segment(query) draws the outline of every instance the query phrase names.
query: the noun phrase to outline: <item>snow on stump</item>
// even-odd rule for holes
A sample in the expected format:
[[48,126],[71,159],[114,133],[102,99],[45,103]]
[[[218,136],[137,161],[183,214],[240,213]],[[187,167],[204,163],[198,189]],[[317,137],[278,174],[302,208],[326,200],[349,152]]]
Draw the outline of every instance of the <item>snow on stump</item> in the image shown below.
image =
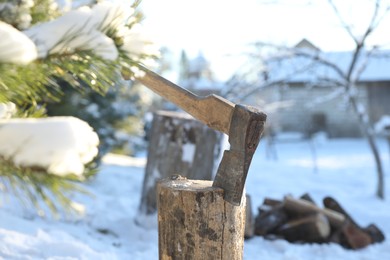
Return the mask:
[[221,143],[223,134],[218,132],[195,120],[187,114],[183,113],[163,111],[159,111],[154,114],[150,136],[148,152],[147,164],[145,168],[145,174],[141,198],[140,209],[140,214],[152,214],[156,212],[156,187],[157,181],[168,177],[175,174],[179,174],[190,179],[205,180],[212,180],[213,172],[217,169],[221,148]]
[[227,202],[223,198],[223,190],[216,187],[212,187],[212,181],[196,180],[189,180],[179,176],[169,179],[165,179],[159,182],[157,186],[158,192],[158,210],[159,260],[177,259],[211,259],[234,260],[242,259],[243,255],[243,251],[245,220],[245,195],[240,206],[235,206]]

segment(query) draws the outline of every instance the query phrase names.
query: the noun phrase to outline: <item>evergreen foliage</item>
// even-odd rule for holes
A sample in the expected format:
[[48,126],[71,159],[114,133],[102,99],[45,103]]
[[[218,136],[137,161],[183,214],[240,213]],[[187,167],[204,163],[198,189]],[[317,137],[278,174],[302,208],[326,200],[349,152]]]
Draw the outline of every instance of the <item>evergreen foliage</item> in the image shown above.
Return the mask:
[[[31,62],[13,62],[6,59],[4,45],[0,45],[0,104],[10,102],[16,105],[18,111],[12,116],[17,117],[42,117],[54,115],[73,115],[87,121],[99,134],[101,141],[100,149],[103,154],[115,146],[115,127],[130,116],[135,117],[139,115],[139,93],[131,91],[132,83],[121,81],[121,73],[128,73],[132,76],[138,72],[136,64],[145,63],[156,58],[157,52],[153,50],[148,52],[143,46],[152,44],[139,37],[138,33],[132,33],[132,28],[138,26],[143,14],[135,11],[126,19],[127,23],[122,26],[120,18],[122,8],[116,7],[107,12],[100,23],[95,26],[96,33],[91,30],[90,35],[78,35],[79,31],[74,31],[75,28],[69,25],[69,30],[63,32],[62,38],[49,49],[42,52],[42,44],[39,38],[35,38],[39,57]],[[28,198],[29,202],[39,209],[39,201],[43,202],[55,213],[61,208],[69,210],[73,202],[65,195],[72,191],[81,191],[76,182],[84,179],[69,175],[63,177],[50,174],[44,169],[31,167],[23,167],[14,163],[10,158],[3,158],[0,154],[0,178],[4,184],[0,188],[20,194],[21,200]],[[11,25],[18,30],[27,30],[26,35],[31,37],[28,30],[33,26],[50,25],[50,22],[66,14],[51,0],[42,0],[34,1],[28,0],[8,1],[0,0],[0,27],[6,28],[4,23]],[[133,99],[126,102],[137,101],[127,108],[121,107],[118,102],[124,92]],[[96,171],[92,164],[86,170],[84,177]],[[90,45],[91,40],[101,40],[104,45]],[[127,9],[136,8],[140,1],[136,1]],[[0,115],[0,123],[7,123]],[[108,6],[101,5],[101,11]],[[40,27],[34,27],[37,33]],[[97,6],[90,6],[92,11]],[[87,22],[96,18],[92,17]]]

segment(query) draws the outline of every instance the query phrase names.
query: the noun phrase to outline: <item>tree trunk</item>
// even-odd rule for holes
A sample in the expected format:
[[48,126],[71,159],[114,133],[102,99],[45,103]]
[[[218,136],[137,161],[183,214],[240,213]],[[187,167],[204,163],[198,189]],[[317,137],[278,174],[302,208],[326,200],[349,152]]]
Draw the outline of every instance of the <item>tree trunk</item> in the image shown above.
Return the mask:
[[175,180],[167,179],[163,180],[158,183],[158,212],[159,246],[159,260],[177,259],[196,260],[200,259],[205,260],[210,259],[237,260],[242,259],[243,255],[244,229],[245,227],[245,207],[246,203],[244,197],[240,206],[235,206],[223,200],[223,190],[216,187],[212,187],[212,181],[190,180],[179,178]]
[[350,81],[346,86],[346,90],[349,91],[349,100],[355,113],[357,114],[360,127],[363,134],[366,138],[368,142],[370,148],[374,157],[374,160],[376,164],[377,178],[377,187],[376,196],[382,199],[385,197],[384,192],[384,175],[383,170],[382,163],[378,149],[374,139],[374,132],[371,126],[368,121],[367,115],[365,114],[365,110],[360,108],[364,106],[358,103],[357,96],[350,93],[355,93],[356,86]]
[[158,111],[154,115],[150,136],[148,152],[148,156],[141,197],[140,210],[140,214],[152,214],[156,212],[156,185],[158,180],[167,178],[173,174],[179,174],[191,179],[206,180],[211,180],[216,169],[221,149],[222,133],[218,132],[195,120],[187,114],[183,113],[163,111]]

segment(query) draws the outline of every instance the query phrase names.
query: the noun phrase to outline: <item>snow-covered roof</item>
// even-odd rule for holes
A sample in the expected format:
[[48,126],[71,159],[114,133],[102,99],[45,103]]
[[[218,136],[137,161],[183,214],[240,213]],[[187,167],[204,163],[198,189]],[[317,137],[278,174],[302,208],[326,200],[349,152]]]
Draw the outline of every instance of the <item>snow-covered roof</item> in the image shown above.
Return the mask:
[[[341,77],[334,68],[307,57],[299,55],[299,56],[292,55],[289,57],[284,54],[280,54],[281,58],[273,57],[265,61],[267,70],[266,72],[267,76],[270,80],[275,81],[286,79],[287,82],[311,82],[318,81],[318,79],[341,79]],[[364,68],[357,80],[361,82],[386,81],[390,81],[390,50],[381,50],[374,53],[367,59],[367,52],[362,52],[355,68],[355,74],[352,75],[353,77],[360,73],[361,68]],[[324,52],[309,50],[300,50],[303,51],[307,51],[307,54],[316,55],[320,60],[324,60],[337,66],[342,71],[344,75],[347,73],[353,57],[353,52],[346,51],[342,52]]]

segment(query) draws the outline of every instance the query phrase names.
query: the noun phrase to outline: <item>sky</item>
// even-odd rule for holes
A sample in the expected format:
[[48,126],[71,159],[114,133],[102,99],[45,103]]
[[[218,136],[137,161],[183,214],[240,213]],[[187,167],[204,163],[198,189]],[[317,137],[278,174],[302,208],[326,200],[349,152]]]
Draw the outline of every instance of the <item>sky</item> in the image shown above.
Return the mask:
[[[200,52],[210,61],[212,68],[218,79],[225,80],[240,67],[243,60],[238,57],[247,50],[250,43],[261,41],[291,46],[306,38],[322,50],[349,50],[353,48],[353,42],[349,36],[342,27],[339,20],[327,0],[247,0],[243,1],[223,0],[143,0],[141,7],[146,17],[143,24],[157,43],[168,48],[177,56],[184,49],[191,58],[197,56]],[[374,1],[370,0],[359,1],[353,0],[336,0],[335,2],[346,22],[352,25],[353,31],[357,35],[362,34],[363,30],[367,25],[373,12]],[[390,44],[390,39],[386,30],[390,25],[390,18],[386,17],[373,35],[370,44]],[[386,0],[386,4],[390,4],[390,1]]]

